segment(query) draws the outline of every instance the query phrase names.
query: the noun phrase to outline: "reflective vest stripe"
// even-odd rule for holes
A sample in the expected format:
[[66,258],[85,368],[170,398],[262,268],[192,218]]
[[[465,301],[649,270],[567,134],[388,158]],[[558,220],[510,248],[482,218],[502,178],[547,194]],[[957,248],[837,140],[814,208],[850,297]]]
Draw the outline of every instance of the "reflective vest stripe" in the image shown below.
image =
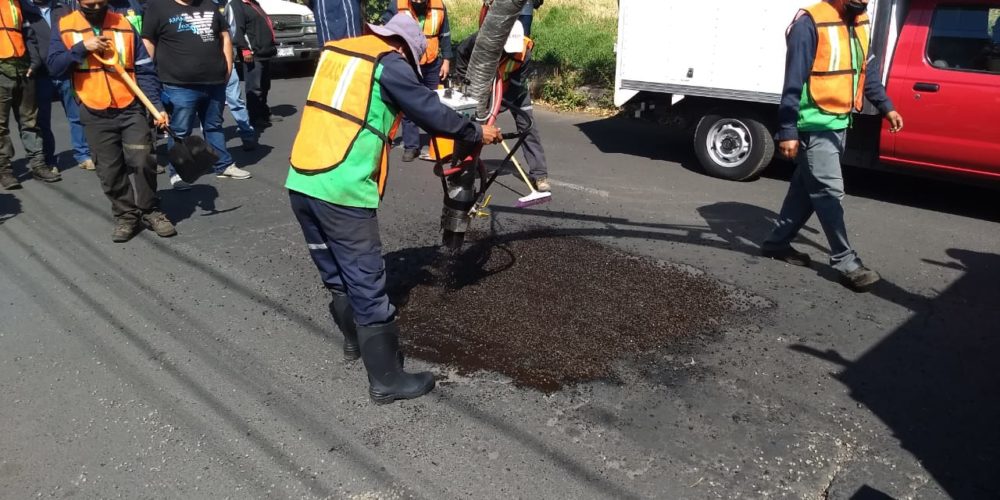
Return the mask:
[[844,21],[835,7],[824,1],[804,9],[803,13],[809,15],[816,27],[818,40],[815,58],[811,70],[808,85],[809,97],[821,111],[832,114],[842,115],[847,114],[854,110],[861,111],[864,104],[863,90],[866,76],[865,71],[869,40],[868,28],[869,20],[866,14],[859,15],[851,26]]
[[[82,42],[84,38],[82,33],[78,32],[72,32],[70,36],[71,36],[74,46],[78,43]],[[78,65],[78,69],[83,70],[90,70],[89,57],[85,57],[83,62]]]
[[[126,47],[124,36],[120,31],[115,31],[114,34],[115,48],[122,48]],[[127,67],[126,64],[124,50],[117,50],[118,58],[119,62],[123,67]]]
[[346,66],[337,85],[330,104],[332,108],[339,110],[343,109],[344,100],[348,93],[348,90],[354,78],[356,70],[362,61],[360,58],[353,58]]

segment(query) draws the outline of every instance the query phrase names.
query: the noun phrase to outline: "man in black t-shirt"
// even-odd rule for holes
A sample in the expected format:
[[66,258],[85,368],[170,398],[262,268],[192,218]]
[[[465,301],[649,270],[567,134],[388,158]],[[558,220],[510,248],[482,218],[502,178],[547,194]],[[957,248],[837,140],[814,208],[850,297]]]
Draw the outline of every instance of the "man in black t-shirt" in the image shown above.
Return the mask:
[[[170,128],[181,138],[191,135],[198,119],[206,141],[213,146],[219,158],[213,169],[219,178],[246,179],[251,177],[251,173],[237,167],[227,149],[222,126],[226,87],[233,65],[233,51],[227,23],[211,0],[151,0],[146,6],[143,22],[142,37],[149,53],[155,60],[159,77],[163,84],[164,92],[173,107]],[[176,173],[170,164],[168,171],[174,189],[182,190],[191,188]]]

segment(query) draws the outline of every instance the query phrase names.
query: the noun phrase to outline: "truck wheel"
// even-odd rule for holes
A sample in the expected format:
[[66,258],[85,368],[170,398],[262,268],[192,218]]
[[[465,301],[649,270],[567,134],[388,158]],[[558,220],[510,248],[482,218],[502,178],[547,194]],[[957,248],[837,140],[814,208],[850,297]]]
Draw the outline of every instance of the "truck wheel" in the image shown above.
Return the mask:
[[694,143],[696,156],[707,173],[713,176],[730,180],[741,181],[753,179],[770,163],[774,156],[775,146],[771,133],[767,127],[758,120],[747,115],[727,116],[721,114],[709,113],[701,118],[696,128]]

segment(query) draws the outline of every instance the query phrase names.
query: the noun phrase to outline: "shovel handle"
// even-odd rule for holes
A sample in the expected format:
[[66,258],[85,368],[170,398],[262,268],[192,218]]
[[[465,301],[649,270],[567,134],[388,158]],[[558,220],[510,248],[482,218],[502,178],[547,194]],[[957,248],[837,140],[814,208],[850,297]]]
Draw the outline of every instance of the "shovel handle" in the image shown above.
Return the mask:
[[121,65],[118,59],[118,54],[114,47],[110,46],[106,52],[110,52],[110,57],[105,58],[96,52],[92,53],[99,62],[114,69],[114,71],[130,89],[134,94],[145,106],[157,121],[162,119],[161,113],[150,101],[134,80]]

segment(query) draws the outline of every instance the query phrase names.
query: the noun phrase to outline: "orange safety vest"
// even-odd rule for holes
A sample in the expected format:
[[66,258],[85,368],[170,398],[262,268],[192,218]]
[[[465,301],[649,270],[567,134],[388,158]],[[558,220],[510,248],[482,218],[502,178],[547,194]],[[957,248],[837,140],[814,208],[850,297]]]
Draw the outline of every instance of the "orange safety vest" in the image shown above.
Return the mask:
[[[869,50],[870,37],[869,32],[870,19],[865,13],[856,18],[853,26],[848,25],[833,6],[824,1],[804,9],[804,13],[810,16],[816,25],[818,39],[816,55],[809,79],[809,94],[818,107],[825,112],[842,115],[850,113],[852,109],[861,112],[864,104],[865,66]],[[861,66],[860,70],[854,68],[854,45],[853,40],[856,36],[862,51],[860,55]],[[855,88],[855,75],[859,79]]]
[[[82,63],[77,64],[73,72],[73,84],[76,95],[87,108],[95,110],[122,109],[131,105],[136,99],[130,88],[117,76],[113,74],[114,69],[105,67],[91,52]],[[135,38],[135,31],[125,16],[108,10],[100,33],[110,38],[118,54],[120,64],[134,80],[135,68],[134,54]],[[74,11],[60,19],[58,28],[64,45],[68,48],[96,36],[95,29],[80,11]]]
[[[372,102],[373,87],[377,84],[376,71],[380,58],[395,49],[374,34],[359,37],[327,42],[324,47],[303,109],[301,123],[292,148],[290,160],[292,168],[303,173],[321,173],[350,163],[356,139],[365,131],[374,134],[382,140],[378,169],[373,175],[377,176],[379,195],[383,194],[389,157],[390,140],[399,121],[398,112],[388,135],[368,123]],[[371,155],[363,151],[365,158],[353,157],[359,163],[367,163]]]
[[24,56],[26,51],[22,30],[24,24],[24,20],[19,2],[15,0],[7,0],[7,5],[0,5],[0,28],[4,33],[5,36],[0,36],[0,59],[20,58]]
[[533,47],[533,42],[529,37],[524,37],[524,47],[521,53],[515,54],[503,53],[499,67],[499,77],[503,82],[507,82],[511,75],[523,67]]
[[[426,50],[419,63],[422,65],[432,63],[438,59],[440,48],[440,42],[439,37],[444,24],[446,13],[444,4],[442,0],[428,0],[428,5],[424,20],[422,24],[422,30],[427,40],[427,45]],[[408,12],[419,24],[420,20],[416,12],[412,8],[411,0],[397,0],[397,10],[400,12]]]

